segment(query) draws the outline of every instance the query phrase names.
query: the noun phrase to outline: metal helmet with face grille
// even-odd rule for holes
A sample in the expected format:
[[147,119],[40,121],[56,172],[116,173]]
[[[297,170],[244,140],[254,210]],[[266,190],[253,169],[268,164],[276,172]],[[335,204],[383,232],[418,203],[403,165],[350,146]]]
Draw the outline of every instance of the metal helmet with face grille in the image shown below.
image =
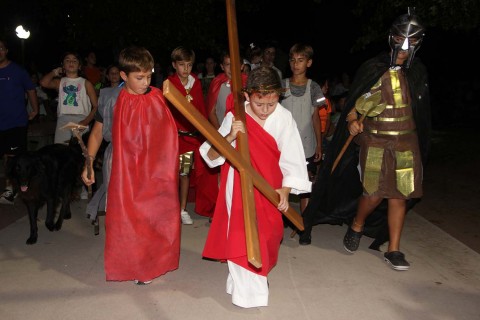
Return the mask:
[[392,50],[390,66],[395,66],[397,57],[399,51],[408,51],[409,55],[407,61],[405,61],[402,67],[407,68],[409,67],[417,50],[419,49],[423,39],[425,29],[417,16],[414,12],[414,8],[408,7],[408,14],[404,14],[396,18],[390,29],[389,40],[389,44]]

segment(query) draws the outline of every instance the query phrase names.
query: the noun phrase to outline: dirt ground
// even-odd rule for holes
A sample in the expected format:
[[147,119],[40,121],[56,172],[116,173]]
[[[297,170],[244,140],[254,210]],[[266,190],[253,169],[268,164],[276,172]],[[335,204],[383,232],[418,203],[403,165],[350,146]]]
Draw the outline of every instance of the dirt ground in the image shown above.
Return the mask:
[[480,135],[477,129],[451,128],[445,130],[434,131],[432,142],[431,154],[424,173],[424,196],[419,204],[414,207],[414,211],[480,254],[480,174],[479,170],[480,158]]

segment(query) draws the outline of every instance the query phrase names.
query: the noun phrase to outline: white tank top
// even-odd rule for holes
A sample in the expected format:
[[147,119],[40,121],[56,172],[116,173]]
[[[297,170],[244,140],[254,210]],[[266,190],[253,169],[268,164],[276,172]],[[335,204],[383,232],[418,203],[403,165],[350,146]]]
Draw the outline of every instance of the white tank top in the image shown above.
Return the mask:
[[70,78],[64,77],[60,80],[59,95],[58,99],[57,116],[69,114],[82,115],[87,116],[91,112],[91,108],[92,108],[89,96],[87,94],[85,86],[85,79],[81,77],[75,78]]
[[[301,138],[306,158],[309,158],[315,154],[316,142],[316,138],[313,126],[312,116],[315,109],[312,104],[310,87],[311,89],[311,79],[308,79],[305,92],[302,96],[297,97],[293,95],[289,89],[287,91],[285,97],[281,102],[281,105],[291,112],[294,119],[297,125]],[[286,79],[286,89],[289,88],[289,78]]]

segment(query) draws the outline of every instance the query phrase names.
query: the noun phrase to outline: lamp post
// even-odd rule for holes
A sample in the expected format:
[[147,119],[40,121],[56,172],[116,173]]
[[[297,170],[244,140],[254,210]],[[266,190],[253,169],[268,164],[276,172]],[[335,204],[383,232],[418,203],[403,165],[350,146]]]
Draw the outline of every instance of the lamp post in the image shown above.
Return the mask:
[[25,68],[25,43],[24,45],[25,39],[28,39],[30,35],[30,31],[24,29],[22,25],[20,25],[15,29],[17,37],[21,39],[21,44],[22,60],[22,64]]

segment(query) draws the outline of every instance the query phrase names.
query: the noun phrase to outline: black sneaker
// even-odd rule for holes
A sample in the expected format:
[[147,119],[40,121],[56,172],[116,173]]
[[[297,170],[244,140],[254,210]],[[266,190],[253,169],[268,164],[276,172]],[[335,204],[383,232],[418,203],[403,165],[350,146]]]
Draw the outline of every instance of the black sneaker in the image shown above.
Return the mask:
[[401,271],[405,271],[409,269],[410,265],[405,259],[405,255],[402,252],[398,251],[393,251],[391,252],[386,252],[384,255],[384,260],[395,270]]
[[359,246],[360,240],[363,234],[363,231],[358,232],[353,230],[350,226],[348,228],[343,240],[344,249],[348,252],[351,253],[355,252],[358,248]]
[[147,285],[153,282],[151,281],[153,280],[145,281],[144,281],[134,280],[134,284],[139,285]]
[[5,189],[3,193],[0,196],[0,203],[3,204],[8,204],[13,205],[14,203],[15,195],[12,190],[8,189]]

